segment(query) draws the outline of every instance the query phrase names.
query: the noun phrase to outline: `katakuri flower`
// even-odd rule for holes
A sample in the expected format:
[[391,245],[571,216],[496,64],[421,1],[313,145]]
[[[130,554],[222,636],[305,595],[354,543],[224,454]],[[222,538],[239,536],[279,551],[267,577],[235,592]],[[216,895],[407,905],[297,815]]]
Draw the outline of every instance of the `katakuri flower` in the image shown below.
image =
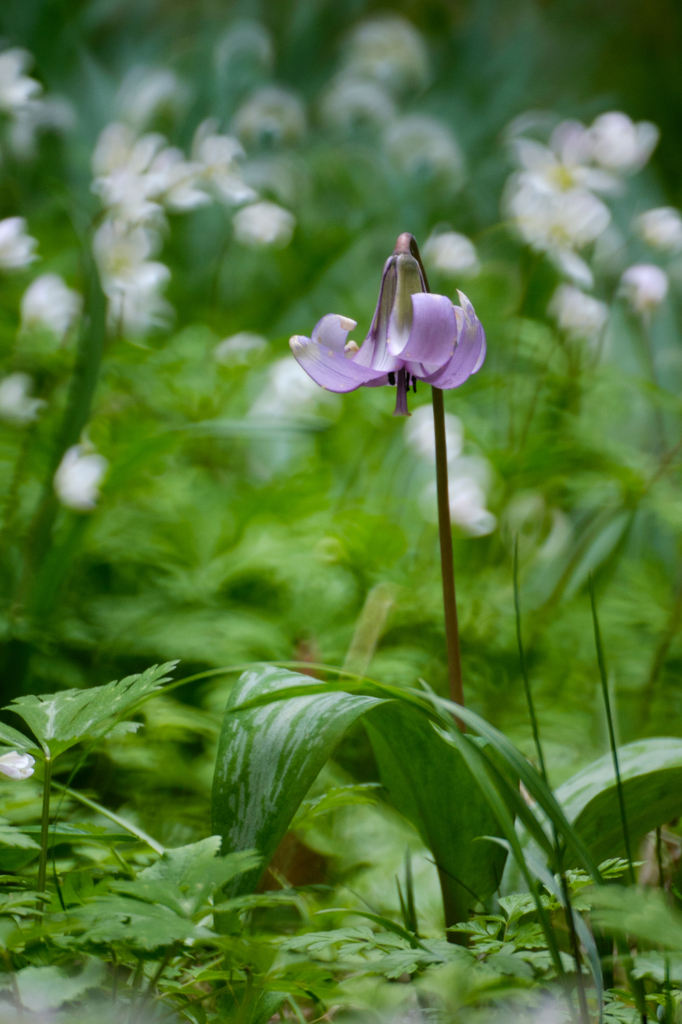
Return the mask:
[[311,338],[296,335],[290,339],[290,347],[298,362],[314,381],[327,390],[340,393],[350,392],[362,386],[392,385],[398,387],[394,415],[408,415],[407,390],[421,380],[440,389],[455,389],[480,369],[486,354],[485,334],[470,302],[462,292],[458,292],[462,306],[455,306],[448,297],[430,293],[416,243],[412,235],[405,233],[398,238],[394,252],[385,264],[377,306],[369,332],[362,346],[347,340],[348,333],[357,326],[355,321],[337,314],[327,314],[314,327]]
[[0,773],[13,780],[22,780],[31,776],[34,772],[35,759],[29,754],[16,751],[11,751],[0,756]]

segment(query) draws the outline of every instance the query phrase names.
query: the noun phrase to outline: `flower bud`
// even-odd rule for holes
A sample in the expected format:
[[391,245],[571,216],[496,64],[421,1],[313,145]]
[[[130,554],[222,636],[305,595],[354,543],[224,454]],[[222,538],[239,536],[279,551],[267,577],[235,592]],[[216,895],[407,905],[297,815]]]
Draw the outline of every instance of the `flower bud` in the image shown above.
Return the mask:
[[35,759],[29,754],[16,751],[12,751],[0,756],[0,773],[13,780],[22,780],[31,776],[34,772]]

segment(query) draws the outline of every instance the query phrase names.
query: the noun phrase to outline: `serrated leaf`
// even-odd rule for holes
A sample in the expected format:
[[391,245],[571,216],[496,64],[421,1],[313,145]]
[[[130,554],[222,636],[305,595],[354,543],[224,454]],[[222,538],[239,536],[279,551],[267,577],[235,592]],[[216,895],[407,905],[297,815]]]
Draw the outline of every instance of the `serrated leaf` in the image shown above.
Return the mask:
[[46,695],[29,695],[16,698],[3,710],[11,710],[25,721],[44,749],[54,758],[111,718],[123,714],[144,697],[158,690],[170,678],[165,674],[174,668],[178,662],[170,662],[162,665],[153,666],[144,672],[99,687],[65,690]]
[[205,927],[197,925],[166,906],[146,902],[123,895],[117,896],[102,895],[85,905],[69,911],[74,921],[83,927],[81,940],[94,943],[124,942],[135,948],[149,951],[191,938],[197,940],[215,937],[214,933]]
[[111,882],[111,889],[153,903],[162,904],[183,917],[191,919],[224,884],[244,872],[253,871],[260,863],[260,858],[250,851],[236,852],[223,857],[218,856],[221,844],[221,836],[214,836],[183,847],[167,850],[156,863],[140,872],[134,882]]
[[0,819],[0,845],[6,847],[25,849],[39,849],[39,845],[25,833],[25,829],[20,829],[7,823],[4,819]]
[[13,750],[25,752],[35,748],[35,743],[29,737],[3,722],[0,722],[0,743],[4,744]]
[[668,906],[662,893],[632,887],[612,886],[595,887],[590,895],[593,907],[592,917],[595,922],[612,931],[626,933],[630,936],[661,947],[682,952],[682,915]]

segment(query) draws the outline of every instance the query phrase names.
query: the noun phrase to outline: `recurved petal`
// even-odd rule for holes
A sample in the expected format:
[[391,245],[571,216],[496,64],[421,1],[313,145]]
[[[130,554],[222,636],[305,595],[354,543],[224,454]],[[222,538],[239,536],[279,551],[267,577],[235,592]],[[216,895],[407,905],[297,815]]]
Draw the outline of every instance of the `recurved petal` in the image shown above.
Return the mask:
[[443,389],[451,389],[459,386],[471,375],[479,370],[485,357],[486,347],[485,334],[482,326],[475,314],[472,304],[462,292],[457,291],[462,305],[458,318],[458,342],[454,353],[448,363],[439,370],[423,378],[426,382]]
[[293,336],[290,340],[290,348],[297,361],[313,380],[325,389],[339,393],[351,392],[364,384],[369,384],[386,376],[381,372],[358,365],[343,352],[319,343],[318,341],[301,336]]
[[454,305],[450,299],[442,295],[426,293],[412,294],[413,318],[412,328],[406,345],[400,355],[401,359],[407,362],[424,364],[433,368],[442,366],[448,362],[454,353],[457,340],[457,322]]
[[329,349],[343,353],[348,333],[356,327],[357,323],[351,319],[337,314],[326,314],[314,327],[312,333],[312,340]]

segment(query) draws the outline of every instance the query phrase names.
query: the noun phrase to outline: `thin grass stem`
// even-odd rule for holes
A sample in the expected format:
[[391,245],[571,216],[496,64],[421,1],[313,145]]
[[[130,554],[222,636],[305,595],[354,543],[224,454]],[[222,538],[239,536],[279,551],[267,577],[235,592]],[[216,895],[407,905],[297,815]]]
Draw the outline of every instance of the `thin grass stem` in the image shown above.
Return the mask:
[[589,587],[597,657],[603,698],[604,702],[617,790],[618,799],[626,856],[628,862],[630,883],[634,885],[636,881],[634,871],[620,770],[607,678],[607,674],[598,618],[593,577],[590,572],[589,579]]
[[518,534],[514,535],[513,568],[513,583],[517,642],[522,676],[529,713],[534,742],[543,779],[547,782],[547,775],[545,762],[541,744],[530,684],[527,672],[521,627],[521,617],[518,580]]

